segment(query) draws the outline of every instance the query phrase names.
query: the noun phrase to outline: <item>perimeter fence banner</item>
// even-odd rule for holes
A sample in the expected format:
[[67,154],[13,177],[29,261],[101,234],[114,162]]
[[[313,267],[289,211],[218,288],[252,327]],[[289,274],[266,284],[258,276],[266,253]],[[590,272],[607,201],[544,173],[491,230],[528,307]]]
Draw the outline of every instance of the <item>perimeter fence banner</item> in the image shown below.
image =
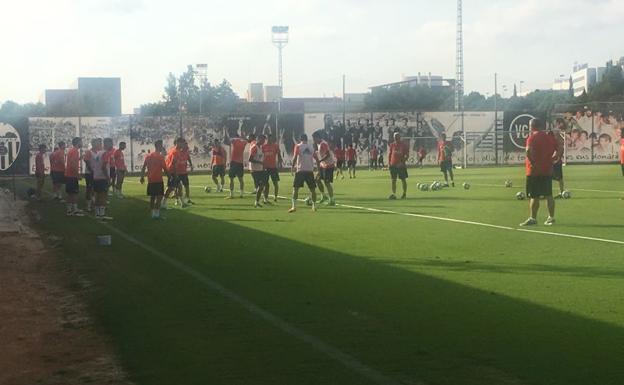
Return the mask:
[[[166,148],[173,146],[173,140],[181,134],[188,142],[195,170],[208,171],[211,164],[211,145],[216,138],[229,150],[229,139],[237,135],[245,137],[251,133],[273,135],[280,148],[284,167],[290,167],[293,147],[302,133],[306,133],[311,138],[312,133],[321,130],[332,146],[355,147],[358,166],[368,166],[374,153],[387,164],[388,148],[396,131],[410,147],[409,166],[418,165],[421,157],[423,165],[437,165],[438,144],[443,133],[452,146],[454,164],[464,166],[507,165],[524,163],[526,140],[529,136],[529,120],[538,117],[546,120],[550,129],[559,117],[565,122],[565,129],[559,133],[565,140],[566,159],[568,163],[602,163],[618,161],[620,139],[623,127],[622,110],[611,106],[607,111],[593,110],[588,107],[575,110],[557,110],[549,113],[529,112],[416,112],[377,112],[355,113],[257,114],[218,116],[148,116],[128,115],[116,117],[37,117],[21,123],[20,141],[20,154],[30,154],[30,162],[24,160],[17,173],[34,173],[34,158],[39,144],[46,144],[50,151],[61,141],[70,144],[73,137],[81,136],[86,149],[93,137],[111,137],[116,147],[121,142],[126,142],[125,160],[129,169],[135,172],[140,170],[145,156],[153,150],[154,141],[162,139]],[[5,132],[0,128],[0,143]]]
[[27,174],[29,166],[28,151],[29,134],[28,129],[28,123],[27,119],[9,119],[5,120],[0,120],[0,176],[11,175],[22,175]]

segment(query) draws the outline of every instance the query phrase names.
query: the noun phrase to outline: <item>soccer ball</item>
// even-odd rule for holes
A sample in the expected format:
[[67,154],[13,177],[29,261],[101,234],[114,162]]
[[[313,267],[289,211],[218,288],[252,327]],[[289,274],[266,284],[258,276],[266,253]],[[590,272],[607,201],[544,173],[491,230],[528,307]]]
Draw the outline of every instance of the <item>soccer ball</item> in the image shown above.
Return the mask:
[[312,201],[311,197],[306,197],[304,201],[307,206],[312,206]]
[[566,190],[561,193],[562,198],[566,199],[570,199],[571,197],[571,193],[568,191]]
[[420,190],[423,191],[429,191],[429,185],[425,184],[421,184]]
[[505,183],[505,187],[509,188],[513,187],[513,184],[511,180],[506,180]]
[[434,181],[431,185],[430,187],[431,191],[436,191],[440,190],[441,186],[440,188],[440,183],[436,181]]
[[421,190],[422,184],[421,183],[417,183],[417,185],[416,185],[418,190]]
[[464,182],[462,186],[463,186],[464,189],[469,190],[471,186],[469,183],[465,182]]
[[204,189],[205,192],[207,193],[211,193],[212,189],[210,186],[206,186]]
[[518,192],[516,195],[516,199],[519,200],[523,200],[527,197],[526,196],[524,192]]

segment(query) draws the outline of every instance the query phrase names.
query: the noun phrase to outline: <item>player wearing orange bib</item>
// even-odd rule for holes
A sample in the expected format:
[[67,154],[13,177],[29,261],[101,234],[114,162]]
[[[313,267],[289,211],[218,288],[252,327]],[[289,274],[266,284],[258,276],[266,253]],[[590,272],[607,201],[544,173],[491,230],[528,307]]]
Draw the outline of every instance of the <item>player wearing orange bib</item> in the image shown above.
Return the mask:
[[[227,162],[227,152],[218,139],[214,139],[211,151],[211,157],[212,179],[217,187],[216,192],[223,192],[224,184],[225,170],[225,166]],[[220,184],[218,179],[218,178],[220,178]]]
[[406,199],[407,184],[406,180],[408,177],[406,162],[409,157],[409,147],[406,143],[402,142],[400,134],[397,131],[394,135],[394,141],[389,148],[389,157],[388,161],[391,178],[392,184],[391,182],[392,193],[388,199],[396,200],[396,184],[397,178],[401,179],[403,192],[401,198],[402,199]]
[[[271,180],[274,187],[274,202],[277,202],[279,190],[279,180],[280,182],[279,170],[282,166],[282,159],[279,145],[276,142],[276,137],[272,133],[268,138],[268,143],[266,143],[262,146],[262,150],[264,157],[264,168]],[[268,198],[269,190],[268,183],[264,190],[264,202],[268,204]]]
[[178,168],[176,167],[177,153],[182,147],[184,139],[180,137],[174,140],[174,146],[167,153],[165,160],[168,172],[167,188],[164,195],[161,208],[163,209],[167,209],[167,200],[173,192],[176,199],[176,205],[179,205],[184,208],[186,206],[180,197],[179,182],[177,172]]
[[[184,187],[186,204],[194,204],[190,199],[190,190],[188,172],[189,166],[191,171],[193,170],[193,167],[189,151],[188,144],[186,140],[182,139],[180,143],[180,149],[176,151],[175,160],[175,164],[178,183],[178,189],[180,184]],[[181,197],[181,190],[179,194]]]
[[79,180],[80,158],[80,149],[82,146],[82,139],[78,137],[72,139],[72,147],[67,154],[66,167],[64,175],[65,179],[65,187],[67,195],[67,209],[66,216],[83,216],[82,211],[78,209],[77,200],[79,192]]
[[160,214],[161,201],[162,201],[164,194],[164,190],[163,173],[167,173],[167,168],[165,160],[162,154],[163,150],[162,140],[157,140],[155,143],[155,151],[145,157],[143,166],[141,172],[140,184],[144,184],[145,180],[145,173],[147,170],[148,181],[147,194],[150,198],[150,203],[151,215],[153,219],[161,219]]
[[356,163],[357,165],[356,156],[356,151],[352,144],[349,144],[348,148],[346,150],[346,157],[348,170],[349,174],[349,178],[351,179],[356,177]]
[[120,142],[117,149],[113,152],[113,162],[115,166],[115,170],[116,176],[115,180],[114,193],[117,197],[123,199],[122,189],[124,180],[127,172],[127,168],[125,163],[124,154],[123,152],[126,148],[126,142]]
[[[333,184],[335,165],[334,159],[328,143],[322,139],[321,133],[318,131],[313,134],[313,142],[317,145],[318,151],[317,162],[319,170],[317,181],[319,189],[322,194],[322,198],[319,203],[328,202],[330,206],[335,206]],[[323,188],[323,184],[326,186],[328,195],[325,195]]]
[[228,175],[230,179],[230,192],[228,198],[233,198],[234,194],[234,178],[238,178],[240,187],[240,198],[243,198],[244,194],[244,168],[243,164],[244,156],[244,151],[247,145],[248,141],[235,134],[234,138],[230,138],[230,165]]

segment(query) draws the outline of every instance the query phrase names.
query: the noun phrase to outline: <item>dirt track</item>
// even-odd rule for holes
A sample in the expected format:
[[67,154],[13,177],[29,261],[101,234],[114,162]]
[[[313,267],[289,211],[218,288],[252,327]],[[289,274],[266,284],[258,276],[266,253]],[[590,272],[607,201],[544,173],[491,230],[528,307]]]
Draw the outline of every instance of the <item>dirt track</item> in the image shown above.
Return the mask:
[[[89,289],[89,283],[74,274],[63,261],[60,248],[56,247],[62,240],[43,237],[29,229],[27,221],[22,221],[23,232],[17,233],[0,233],[0,344],[2,353],[0,357],[0,385],[61,384],[65,385],[82,384],[130,384],[120,367],[106,338],[98,331],[88,313],[84,302],[85,294]],[[27,218],[22,204],[15,208],[20,218]]]

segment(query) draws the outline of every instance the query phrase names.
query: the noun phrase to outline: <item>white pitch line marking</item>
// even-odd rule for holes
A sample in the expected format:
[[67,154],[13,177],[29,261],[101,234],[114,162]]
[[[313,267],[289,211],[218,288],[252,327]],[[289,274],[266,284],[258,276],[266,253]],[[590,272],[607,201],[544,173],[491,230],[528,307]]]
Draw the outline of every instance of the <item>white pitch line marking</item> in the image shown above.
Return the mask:
[[[373,212],[397,215],[434,220],[485,227],[511,231],[519,231],[523,232],[561,237],[583,240],[593,241],[613,244],[624,245],[624,241],[608,239],[604,238],[590,237],[571,234],[553,232],[506,226],[490,224],[486,223],[435,216],[420,214],[400,212],[396,211],[357,206],[342,204],[337,204],[336,207],[341,207]],[[290,200],[291,198],[281,196],[277,197],[284,200]],[[493,185],[481,185],[484,186],[503,187],[505,186]],[[190,187],[203,188],[203,186],[195,186]],[[601,190],[596,191],[606,192],[607,191]],[[303,201],[303,199],[298,200]]]
[[309,334],[241,296],[231,291],[222,285],[187,265],[148,245],[107,223],[100,223],[105,227],[121,237],[151,253],[165,263],[188,275],[226,298],[238,304],[254,315],[260,318],[289,335],[307,344],[348,368],[377,384],[384,385],[400,385],[397,381],[372,368],[367,366],[354,357],[323,341],[316,337]]

